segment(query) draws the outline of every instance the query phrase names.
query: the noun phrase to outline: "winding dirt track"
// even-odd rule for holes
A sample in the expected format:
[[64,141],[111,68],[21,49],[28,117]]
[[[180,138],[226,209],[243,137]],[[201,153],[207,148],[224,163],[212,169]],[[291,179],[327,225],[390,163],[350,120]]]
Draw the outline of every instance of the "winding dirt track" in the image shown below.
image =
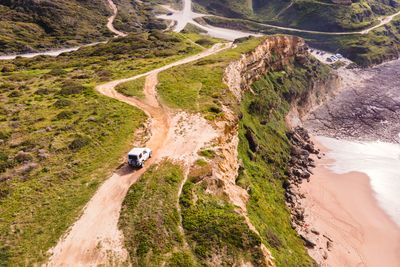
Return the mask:
[[113,12],[113,15],[108,18],[107,28],[117,36],[122,37],[128,36],[127,35],[127,34],[116,29],[115,28],[113,24],[116,17],[118,13],[118,11],[117,7],[113,1],[112,0],[108,0],[108,3],[110,7]]
[[[142,170],[132,171],[127,165],[117,171],[107,180],[103,184],[85,207],[82,215],[54,248],[49,252],[52,253],[47,266],[91,266],[105,264],[127,262],[128,254],[123,244],[123,237],[118,227],[118,221],[122,203],[127,192],[131,185],[136,182],[151,164],[165,157],[169,157],[173,159],[189,162],[195,158],[196,151],[217,136],[213,129],[201,116],[189,115],[184,113],[174,114],[161,105],[157,99],[156,86],[158,82],[157,75],[161,71],[197,60],[230,48],[232,44],[219,44],[196,55],[181,60],[149,72],[126,79],[116,80],[96,87],[97,91],[102,94],[142,109],[151,118],[151,136],[146,145],[153,150],[153,156]],[[136,79],[147,76],[145,84],[145,99],[141,100],[119,94],[114,88],[119,84]]]

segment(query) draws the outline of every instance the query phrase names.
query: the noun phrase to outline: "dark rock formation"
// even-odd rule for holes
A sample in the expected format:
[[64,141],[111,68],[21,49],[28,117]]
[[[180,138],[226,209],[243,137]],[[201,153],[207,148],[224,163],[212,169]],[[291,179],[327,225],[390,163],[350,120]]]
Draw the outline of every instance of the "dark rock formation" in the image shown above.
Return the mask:
[[[288,179],[284,184],[286,201],[291,213],[292,224],[293,228],[297,230],[304,242],[306,247],[313,249],[317,244],[312,240],[313,236],[300,230],[304,228],[305,224],[305,211],[301,204],[301,199],[305,197],[298,189],[300,184],[305,180],[309,181],[312,173],[311,169],[315,167],[314,161],[311,157],[313,154],[318,156],[319,152],[314,146],[307,131],[301,127],[296,127],[293,131],[286,133],[292,145],[291,152],[291,159],[288,168]],[[320,235],[320,232],[314,228],[310,229],[314,237]]]
[[[315,134],[339,138],[352,139],[368,141],[373,140],[378,140],[400,143],[400,90],[400,80],[398,75],[400,70],[400,60],[396,60],[367,70],[346,70],[356,77],[354,82],[350,81],[344,80],[345,85],[341,93],[335,98],[329,101],[314,111],[310,116],[305,123],[306,127]],[[361,79],[362,83],[358,83]]]

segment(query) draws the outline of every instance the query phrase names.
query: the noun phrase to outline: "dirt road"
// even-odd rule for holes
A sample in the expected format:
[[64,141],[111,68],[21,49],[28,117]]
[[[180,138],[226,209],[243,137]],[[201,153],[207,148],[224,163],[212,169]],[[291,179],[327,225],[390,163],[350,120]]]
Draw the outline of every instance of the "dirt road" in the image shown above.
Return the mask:
[[[164,70],[202,58],[229,48],[233,45],[229,44],[219,44],[197,55],[192,56],[141,75],[125,79],[110,82],[96,87],[97,91],[102,94],[142,109],[151,119],[150,126],[151,136],[146,145],[153,150],[153,156],[143,169],[135,171],[126,166],[118,170],[107,180],[102,185],[84,209],[82,215],[59,242],[49,253],[52,253],[47,266],[91,266],[105,264],[127,262],[128,254],[123,244],[123,237],[118,227],[118,221],[122,203],[127,192],[131,185],[137,181],[150,165],[166,157],[181,162],[186,165],[190,165],[197,157],[197,151],[218,136],[218,132],[204,119],[199,115],[194,115],[183,112],[175,113],[161,105],[157,99],[156,86],[158,82],[157,77],[158,73]],[[145,84],[145,98],[141,100],[120,94],[114,89],[117,85],[127,81],[136,79],[147,76]]]
[[108,0],[108,3],[110,7],[113,12],[112,17],[111,15],[108,19],[107,28],[117,36],[122,37],[126,36],[127,34],[116,29],[115,28],[113,24],[116,17],[118,13],[118,11],[117,7],[113,1],[112,0]]

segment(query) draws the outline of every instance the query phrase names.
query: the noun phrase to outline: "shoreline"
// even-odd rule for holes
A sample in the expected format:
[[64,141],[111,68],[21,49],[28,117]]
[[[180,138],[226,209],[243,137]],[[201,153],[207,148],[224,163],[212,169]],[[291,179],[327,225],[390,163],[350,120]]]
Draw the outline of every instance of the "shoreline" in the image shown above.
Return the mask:
[[[337,174],[327,168],[334,160],[325,156],[321,159],[316,159],[316,164],[309,182],[304,182],[300,187],[300,192],[304,194],[305,198],[301,200],[301,204],[305,211],[305,226],[301,231],[312,237],[316,244],[315,249],[309,249],[309,254],[322,266],[377,266],[394,267],[400,265],[400,228],[393,220],[380,206],[371,187],[370,179],[366,174],[359,172],[351,172],[344,174]],[[325,154],[328,150],[313,138],[315,145]]]

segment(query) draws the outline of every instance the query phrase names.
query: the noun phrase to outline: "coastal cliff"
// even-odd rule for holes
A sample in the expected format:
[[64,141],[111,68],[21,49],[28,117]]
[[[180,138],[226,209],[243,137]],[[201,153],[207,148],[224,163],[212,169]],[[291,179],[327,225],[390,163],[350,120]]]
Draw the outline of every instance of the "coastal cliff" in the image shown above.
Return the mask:
[[291,60],[296,57],[303,58],[307,56],[307,46],[305,43],[304,39],[295,36],[281,35],[275,35],[267,38],[257,47],[252,51],[241,56],[240,60],[231,63],[225,70],[224,81],[239,101],[246,90],[249,90],[252,84],[263,76],[267,71],[272,70],[272,71],[284,68],[285,65],[289,65]]
[[[300,124],[300,119],[312,109],[319,104],[335,90],[339,81],[338,76],[309,55],[305,41],[298,37],[279,35],[268,37],[256,48],[252,51],[242,55],[240,59],[229,64],[224,73],[224,80],[240,106],[240,111],[236,113],[237,119],[231,119],[225,128],[226,137],[225,144],[230,148],[224,152],[231,151],[231,156],[224,155],[225,161],[232,161],[237,154],[237,158],[231,166],[239,166],[228,174],[229,179],[222,179],[224,191],[232,203],[240,207],[241,212],[246,218],[247,223],[260,237],[272,256],[271,260],[278,266],[287,266],[295,262],[310,265],[314,264],[305,250],[306,242],[296,233],[294,221],[297,210],[288,210],[286,203],[286,186],[292,173],[291,158],[294,145],[290,140],[289,132],[296,126]],[[225,173],[227,164],[217,164],[217,173]]]
[[[161,167],[155,172],[151,172],[129,192],[121,216],[124,223],[120,225],[124,234],[127,249],[133,262],[146,262],[155,252],[160,263],[178,259],[207,266],[312,266],[316,263],[308,255],[304,242],[295,230],[291,220],[293,212],[287,207],[285,186],[289,177],[292,145],[287,135],[289,130],[285,118],[292,106],[304,104],[302,100],[333,79],[330,70],[308,54],[306,45],[302,39],[289,36],[278,35],[261,38],[246,38],[236,41],[233,47],[215,55],[164,71],[158,77],[157,91],[162,102],[169,107],[185,112],[201,114],[216,135],[198,151],[192,151],[194,160],[181,167],[176,163],[176,168],[183,168],[182,173],[175,173],[174,177],[183,183],[179,193],[179,183],[175,183],[179,195],[171,194],[167,201],[175,211],[176,219],[169,223],[164,220],[165,212],[153,214],[148,218],[157,226],[161,221],[160,229],[181,229],[178,240],[171,234],[161,244],[180,244],[179,247],[159,246],[158,236],[146,229],[136,230],[129,225],[138,225],[128,217],[142,222],[142,216],[136,216],[144,210],[137,206],[137,196],[141,196],[148,207],[159,207],[159,197],[149,200],[144,181],[157,181],[157,188],[147,188],[162,193],[167,185],[158,182],[161,177],[170,177],[171,173]],[[197,121],[180,119],[177,130],[172,131],[177,135],[184,134],[184,128],[196,126]],[[197,130],[195,139],[202,138],[202,132]],[[186,142],[193,143],[192,135]],[[138,251],[139,246],[146,249]],[[171,247],[179,252],[172,252]]]

